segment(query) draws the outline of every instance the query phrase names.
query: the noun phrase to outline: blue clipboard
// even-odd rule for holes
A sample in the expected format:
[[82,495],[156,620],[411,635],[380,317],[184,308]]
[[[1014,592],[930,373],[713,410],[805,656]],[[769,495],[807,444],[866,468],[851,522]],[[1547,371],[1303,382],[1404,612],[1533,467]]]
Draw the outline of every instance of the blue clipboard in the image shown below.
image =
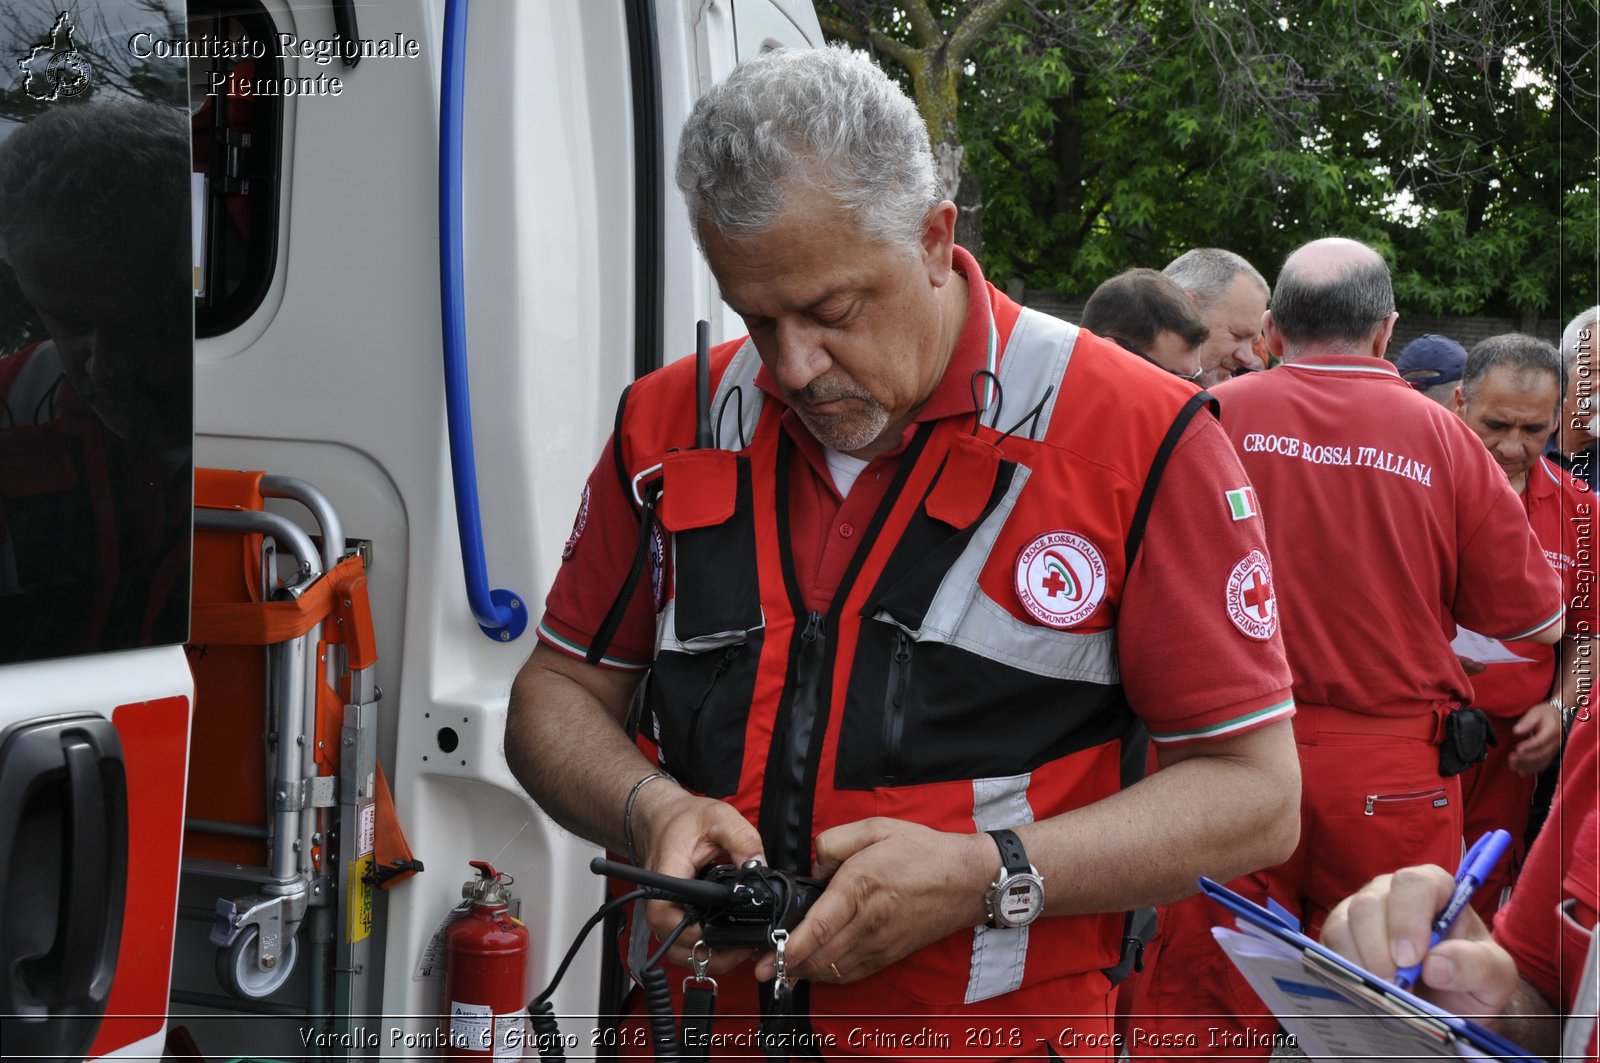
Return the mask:
[[1242,920],[1299,951],[1307,965],[1333,978],[1365,991],[1362,995],[1377,998],[1396,1016],[1412,1019],[1445,1039],[1464,1042],[1486,1055],[1515,1063],[1545,1063],[1542,1057],[1530,1055],[1526,1050],[1469,1020],[1454,1015],[1373,974],[1304,935],[1295,916],[1269,898],[1265,908],[1237,894],[1221,884],[1202,876],[1198,880],[1201,892]]

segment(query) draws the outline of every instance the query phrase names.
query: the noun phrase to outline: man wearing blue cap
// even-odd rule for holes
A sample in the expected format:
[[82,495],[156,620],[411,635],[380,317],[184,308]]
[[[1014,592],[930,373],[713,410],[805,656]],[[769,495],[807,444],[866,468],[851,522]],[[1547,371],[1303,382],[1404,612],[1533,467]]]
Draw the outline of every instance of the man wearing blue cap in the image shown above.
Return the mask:
[[1402,350],[1396,361],[1396,370],[1412,387],[1447,409],[1454,409],[1455,395],[1468,355],[1462,345],[1450,338],[1435,334],[1425,334],[1409,342]]

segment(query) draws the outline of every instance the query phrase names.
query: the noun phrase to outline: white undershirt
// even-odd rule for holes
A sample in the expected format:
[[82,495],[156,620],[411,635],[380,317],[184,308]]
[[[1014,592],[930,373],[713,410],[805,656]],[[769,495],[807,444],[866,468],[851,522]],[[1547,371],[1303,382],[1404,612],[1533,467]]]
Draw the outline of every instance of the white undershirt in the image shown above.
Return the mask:
[[866,460],[857,458],[824,446],[825,457],[831,477],[841,497],[847,497],[860,472],[870,463]]

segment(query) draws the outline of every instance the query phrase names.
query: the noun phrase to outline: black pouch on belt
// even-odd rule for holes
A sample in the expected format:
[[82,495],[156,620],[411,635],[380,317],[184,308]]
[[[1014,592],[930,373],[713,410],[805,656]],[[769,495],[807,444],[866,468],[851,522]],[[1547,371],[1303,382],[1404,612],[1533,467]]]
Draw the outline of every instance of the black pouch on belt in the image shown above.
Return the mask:
[[1489,718],[1480,709],[1462,708],[1451,711],[1445,718],[1444,736],[1440,749],[1439,774],[1444,777],[1456,776],[1486,758],[1489,747],[1497,744]]

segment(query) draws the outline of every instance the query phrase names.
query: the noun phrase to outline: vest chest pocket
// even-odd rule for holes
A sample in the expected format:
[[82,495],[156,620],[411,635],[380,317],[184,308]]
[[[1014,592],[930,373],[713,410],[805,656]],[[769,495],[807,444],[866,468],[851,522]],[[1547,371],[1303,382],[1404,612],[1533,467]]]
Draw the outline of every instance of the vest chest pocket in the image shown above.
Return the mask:
[[693,451],[669,456],[664,463],[663,524],[671,534],[674,592],[658,619],[657,651],[645,697],[664,767],[689,788],[711,797],[731,797],[738,789],[747,722],[763,642],[764,626],[759,594],[749,458],[718,451]]
[[[1119,736],[1132,720],[1121,692],[1113,631],[1085,634],[1049,629],[1017,619],[983,592],[979,581],[1003,528],[1011,520],[1031,470],[1008,460],[984,464],[987,496],[981,509],[967,505],[970,489],[946,490],[947,475],[966,481],[972,469],[946,467],[903,532],[862,611],[840,736],[835,785],[842,789],[867,789],[1014,775]],[[975,445],[967,446],[969,467],[983,457]]]
[[[1066,755],[1115,740],[1131,721],[1119,684],[1109,681],[1044,674],[907,627],[882,611],[862,622],[841,730],[836,785],[842,789],[871,789],[1020,774]],[[1081,636],[1080,657],[1095,657],[1113,645],[1110,634]]]
[[691,640],[692,649],[658,651],[646,694],[646,707],[651,716],[664,768],[693,790],[711,797],[729,797],[737,791],[744,747],[746,721],[755,684],[763,633],[761,629],[727,632]]

